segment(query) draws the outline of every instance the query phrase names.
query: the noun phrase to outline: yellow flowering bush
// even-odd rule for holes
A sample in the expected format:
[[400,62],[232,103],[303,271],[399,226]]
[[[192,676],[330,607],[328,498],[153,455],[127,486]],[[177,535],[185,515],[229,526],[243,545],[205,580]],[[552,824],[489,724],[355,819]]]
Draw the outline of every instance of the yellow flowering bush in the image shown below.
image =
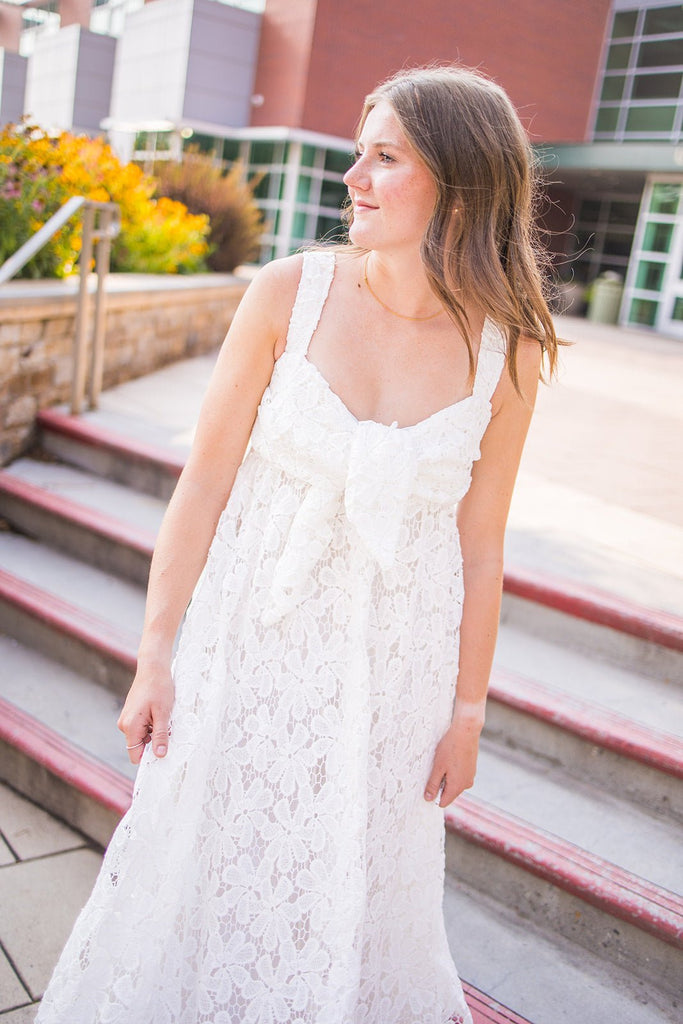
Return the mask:
[[[72,196],[81,195],[91,199],[118,203],[121,213],[121,233],[113,243],[111,265],[117,271],[159,273],[196,272],[204,269],[208,252],[209,218],[201,214],[192,214],[180,203],[165,198],[155,199],[156,182],[135,164],[122,164],[104,140],[76,136],[66,132],[53,139],[36,126],[23,122],[0,129],[0,263],[8,257]],[[74,218],[25,266],[21,277],[64,277],[73,271],[81,245],[80,223]]]

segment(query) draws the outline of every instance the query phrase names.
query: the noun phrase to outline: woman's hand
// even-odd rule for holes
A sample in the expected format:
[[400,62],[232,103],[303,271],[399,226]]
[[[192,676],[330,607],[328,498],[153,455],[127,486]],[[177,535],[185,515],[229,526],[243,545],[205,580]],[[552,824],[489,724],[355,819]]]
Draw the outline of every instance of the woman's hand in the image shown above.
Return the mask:
[[484,702],[458,706],[457,697],[455,712],[451,725],[437,745],[435,752],[432,769],[427,783],[424,796],[427,801],[434,800],[443,782],[443,791],[438,802],[439,806],[445,807],[455,800],[464,791],[473,785],[476,773],[479,739],[484,720]]
[[125,734],[129,758],[133,764],[138,764],[147,744],[151,742],[155,756],[164,757],[168,749],[169,735],[169,721],[174,699],[174,686],[168,664],[158,663],[144,666],[138,665],[138,670],[117,723],[118,728]]

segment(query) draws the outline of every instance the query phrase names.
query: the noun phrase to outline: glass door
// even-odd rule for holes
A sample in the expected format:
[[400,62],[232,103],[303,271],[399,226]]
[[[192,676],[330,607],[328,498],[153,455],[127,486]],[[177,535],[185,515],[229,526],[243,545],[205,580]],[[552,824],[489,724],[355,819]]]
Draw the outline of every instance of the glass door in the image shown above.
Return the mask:
[[627,324],[640,325],[683,336],[683,177],[651,177],[645,187],[630,263],[622,317]]

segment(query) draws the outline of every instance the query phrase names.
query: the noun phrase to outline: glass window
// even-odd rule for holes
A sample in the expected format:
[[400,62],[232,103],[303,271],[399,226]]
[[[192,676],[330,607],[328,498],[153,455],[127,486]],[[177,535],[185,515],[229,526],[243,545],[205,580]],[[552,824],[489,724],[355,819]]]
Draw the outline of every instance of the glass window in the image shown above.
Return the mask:
[[666,267],[666,263],[663,262],[659,263],[644,261],[639,262],[636,280],[636,288],[651,291],[660,291]]
[[610,46],[607,59],[607,70],[623,69],[628,67],[632,47],[630,43],[617,43]]
[[326,150],[324,166],[325,170],[344,175],[349,168],[353,160],[352,154],[341,151]]
[[602,100],[620,100],[623,94],[624,86],[626,79],[624,75],[609,76],[604,79],[601,97]]
[[339,208],[347,195],[347,190],[343,183],[323,180],[321,190],[320,205],[335,208]]
[[683,321],[683,297],[677,297],[675,301],[674,306],[672,313],[672,320],[678,320]]
[[603,254],[610,256],[621,256],[628,257],[630,253],[632,240],[632,233],[606,231],[603,247]]
[[673,183],[661,182],[654,184],[649,208],[652,213],[675,215],[677,211],[679,199],[681,192],[681,186]]
[[[682,77],[681,73],[660,73],[662,74],[637,75],[634,79],[632,89],[632,98],[637,99],[655,99],[678,98]],[[682,44],[682,60],[683,58],[683,42]]]
[[625,11],[616,13],[614,17],[612,36],[613,38],[633,36],[636,27],[637,17],[637,11]]
[[597,199],[582,200],[579,210],[578,220],[593,223],[599,219],[601,210],[601,200]]
[[332,237],[336,237],[341,238],[343,234],[344,230],[338,218],[324,216],[320,216],[317,221],[316,228],[316,238],[320,239],[330,233]]
[[297,183],[297,191],[296,198],[298,202],[305,203],[309,201],[311,189],[311,178],[307,175],[301,174]]
[[645,16],[643,35],[649,35],[671,33],[675,32],[683,34],[683,4],[679,3],[675,5],[650,9]]
[[619,108],[607,108],[603,107],[599,109],[596,121],[596,132],[614,132],[617,127],[619,112]]
[[301,164],[307,167],[311,167],[315,166],[316,148],[307,144],[302,145],[301,160]]
[[654,301],[645,299],[635,298],[631,304],[629,319],[630,323],[646,325],[647,326],[655,326],[658,308],[658,303]]
[[654,222],[650,222],[646,228],[642,248],[646,251],[668,253],[670,248],[674,225]]
[[293,236],[299,238],[304,238],[305,236],[307,214],[303,211],[296,211],[293,218],[292,231]]
[[274,143],[270,142],[256,141],[252,141],[250,151],[250,163],[255,164],[270,164],[274,163]]
[[656,107],[632,107],[628,112],[626,126],[626,132],[667,132],[672,129],[676,110],[676,106],[658,106]]
[[683,63],[682,44],[680,39],[673,40],[662,40],[654,42],[643,42],[640,46],[637,62],[637,67],[679,66]]
[[224,139],[223,148],[223,159],[231,162],[239,159],[240,151],[240,144],[238,140]]
[[611,225],[622,225],[634,228],[637,221],[639,209],[639,204],[632,202],[614,201],[610,204],[609,217],[609,221]]
[[249,182],[252,186],[253,194],[256,199],[265,199],[269,197],[269,191],[271,175],[265,173],[263,174],[251,174],[249,177]]

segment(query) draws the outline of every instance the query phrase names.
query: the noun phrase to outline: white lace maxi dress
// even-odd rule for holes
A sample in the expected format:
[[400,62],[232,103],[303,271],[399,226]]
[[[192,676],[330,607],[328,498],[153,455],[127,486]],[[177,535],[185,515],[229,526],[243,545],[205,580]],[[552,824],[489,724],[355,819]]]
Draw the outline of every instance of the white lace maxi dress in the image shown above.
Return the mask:
[[486,322],[472,395],[411,427],[356,420],[306,356],[334,274],[333,252],[307,253],[287,341],[262,400],[253,434],[188,611],[175,664],[177,694],[168,756],[157,761],[147,749],[138,773],[134,803],[114,835],[90,900],[78,920],[42,1003],[38,1024],[442,1024],[471,1021],[447,942],[443,920],[444,812],[422,797],[436,745],[450,723],[456,680],[463,581],[454,507],[466,491],[490,413],[490,399],[505,359],[501,332]]

